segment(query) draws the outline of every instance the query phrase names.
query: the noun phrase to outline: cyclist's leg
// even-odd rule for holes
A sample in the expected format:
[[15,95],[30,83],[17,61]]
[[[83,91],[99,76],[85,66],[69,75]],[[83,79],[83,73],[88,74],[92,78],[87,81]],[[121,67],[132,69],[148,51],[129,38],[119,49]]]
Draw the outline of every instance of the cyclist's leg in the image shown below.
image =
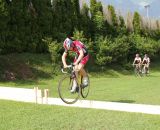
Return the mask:
[[146,70],[147,68],[146,73],[149,73],[149,64],[146,64]]
[[141,72],[141,63],[139,63],[139,72]]
[[89,83],[88,79],[89,80],[87,76],[87,74],[84,68],[84,64],[80,63],[79,62],[78,66],[77,70],[78,69],[77,71],[79,71],[81,76],[82,76],[82,81],[83,87],[89,86],[88,85],[88,81]]
[[83,58],[77,66],[75,66],[75,70],[78,76],[78,72],[80,72],[80,74],[81,74],[83,78],[82,81],[85,85],[86,87],[88,84],[88,79],[86,71],[84,70],[84,66],[85,66],[89,59],[89,55],[88,55],[84,57]]
[[[75,92],[77,87],[78,87],[78,85],[75,77],[73,80],[72,90],[71,88],[71,93]],[[77,70],[78,66],[77,64],[74,68],[76,77],[78,78],[78,71]]]
[[84,68],[84,67],[88,61],[89,59],[89,55],[85,56],[81,61],[80,64],[79,64],[81,69],[80,70],[81,73],[83,77],[87,77],[87,74]]
[[75,65],[75,70],[79,72],[80,70],[80,74],[84,77],[88,76],[87,75],[86,71],[85,71],[84,67],[88,61],[89,59],[89,55],[88,55],[84,57],[76,67]]
[[135,65],[136,68],[137,73],[139,69],[139,65],[137,63],[136,66]]
[[80,71],[80,74],[84,77],[88,76],[87,75],[87,74],[84,68],[84,64]]
[[81,69],[80,70],[81,74],[83,77],[82,82],[84,87],[88,86],[89,82],[88,76],[84,68],[84,67],[88,61],[89,59],[89,55],[88,55],[84,57],[81,61],[79,65],[80,65]]
[[143,73],[145,73],[146,69],[145,71],[146,68],[144,67],[146,67],[144,63],[143,68]]
[[83,67],[84,67],[84,65],[80,63],[79,64],[75,66],[75,70],[76,76],[78,76],[79,71],[82,76],[86,76],[86,73]]

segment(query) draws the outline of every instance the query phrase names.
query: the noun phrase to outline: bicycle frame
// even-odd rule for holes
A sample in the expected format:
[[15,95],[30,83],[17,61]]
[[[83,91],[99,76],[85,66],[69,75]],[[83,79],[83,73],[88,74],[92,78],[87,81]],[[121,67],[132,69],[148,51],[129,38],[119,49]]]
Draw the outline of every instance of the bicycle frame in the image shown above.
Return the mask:
[[134,67],[135,65],[134,69],[135,67],[135,71],[136,75],[140,75],[141,77],[141,73],[142,69],[141,71],[142,67],[141,69],[141,64],[133,64]]
[[[72,80],[74,77],[78,85],[80,85],[80,81],[77,79],[79,79],[79,75],[80,75],[80,79],[82,79],[82,75],[81,75],[79,71],[78,73],[78,78],[74,69],[74,65],[72,64],[67,67],[67,68],[71,69],[71,74],[70,72],[71,78]],[[67,74],[69,72],[64,71],[64,68],[61,69],[62,73]]]

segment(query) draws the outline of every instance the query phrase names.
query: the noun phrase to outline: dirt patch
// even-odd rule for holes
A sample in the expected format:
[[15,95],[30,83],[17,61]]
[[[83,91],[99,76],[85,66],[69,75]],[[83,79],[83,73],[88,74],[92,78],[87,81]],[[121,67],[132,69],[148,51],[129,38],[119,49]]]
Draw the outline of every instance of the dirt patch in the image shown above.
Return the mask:
[[16,57],[9,56],[7,57],[0,58],[1,61],[3,61],[0,65],[0,79],[2,80],[13,81],[19,79],[27,80],[28,79],[33,79],[34,77],[34,75],[30,66],[28,66],[30,65],[21,60],[16,58]]
[[3,79],[4,78],[6,80],[12,80],[12,81],[16,80],[16,77],[14,73],[9,71],[5,71]]
[[33,79],[34,77],[34,75],[31,68],[27,65],[23,63],[19,64],[9,65],[7,66],[11,66],[6,68],[8,69],[4,71],[4,74],[3,79],[5,80],[9,80],[13,81],[17,79],[24,79],[22,80]]
[[26,64],[23,63],[22,65],[22,63],[20,64],[15,68],[14,67],[17,78],[21,79],[25,79],[23,80],[27,79],[34,78],[34,75],[31,68]]

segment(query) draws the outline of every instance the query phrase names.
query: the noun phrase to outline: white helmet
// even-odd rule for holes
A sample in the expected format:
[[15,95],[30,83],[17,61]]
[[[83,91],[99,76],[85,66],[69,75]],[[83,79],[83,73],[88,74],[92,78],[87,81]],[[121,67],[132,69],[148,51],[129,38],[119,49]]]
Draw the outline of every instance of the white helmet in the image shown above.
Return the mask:
[[63,44],[64,48],[68,50],[70,49],[71,45],[73,42],[71,39],[67,38],[66,38]]

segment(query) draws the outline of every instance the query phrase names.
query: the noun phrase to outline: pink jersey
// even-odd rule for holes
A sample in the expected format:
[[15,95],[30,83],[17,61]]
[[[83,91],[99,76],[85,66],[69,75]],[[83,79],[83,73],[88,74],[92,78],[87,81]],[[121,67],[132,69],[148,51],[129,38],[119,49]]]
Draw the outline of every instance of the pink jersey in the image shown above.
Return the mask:
[[[84,56],[88,55],[88,52],[85,46],[82,42],[78,41],[73,41],[72,45],[73,49],[71,51],[75,52],[75,54],[76,52],[78,56],[80,54],[79,52],[82,48],[82,50],[84,54]],[[65,50],[66,52],[68,51],[66,50]]]
[[[75,42],[74,40],[71,46],[72,47],[69,51],[72,51],[76,53],[77,55],[76,57],[75,55],[74,64],[76,62],[78,57],[80,53],[79,51],[82,50],[84,54],[84,55],[80,62],[78,62],[84,65],[88,62],[89,58],[88,52],[85,46],[82,42],[76,40]],[[65,49],[66,54],[68,51],[69,50],[67,50]]]

